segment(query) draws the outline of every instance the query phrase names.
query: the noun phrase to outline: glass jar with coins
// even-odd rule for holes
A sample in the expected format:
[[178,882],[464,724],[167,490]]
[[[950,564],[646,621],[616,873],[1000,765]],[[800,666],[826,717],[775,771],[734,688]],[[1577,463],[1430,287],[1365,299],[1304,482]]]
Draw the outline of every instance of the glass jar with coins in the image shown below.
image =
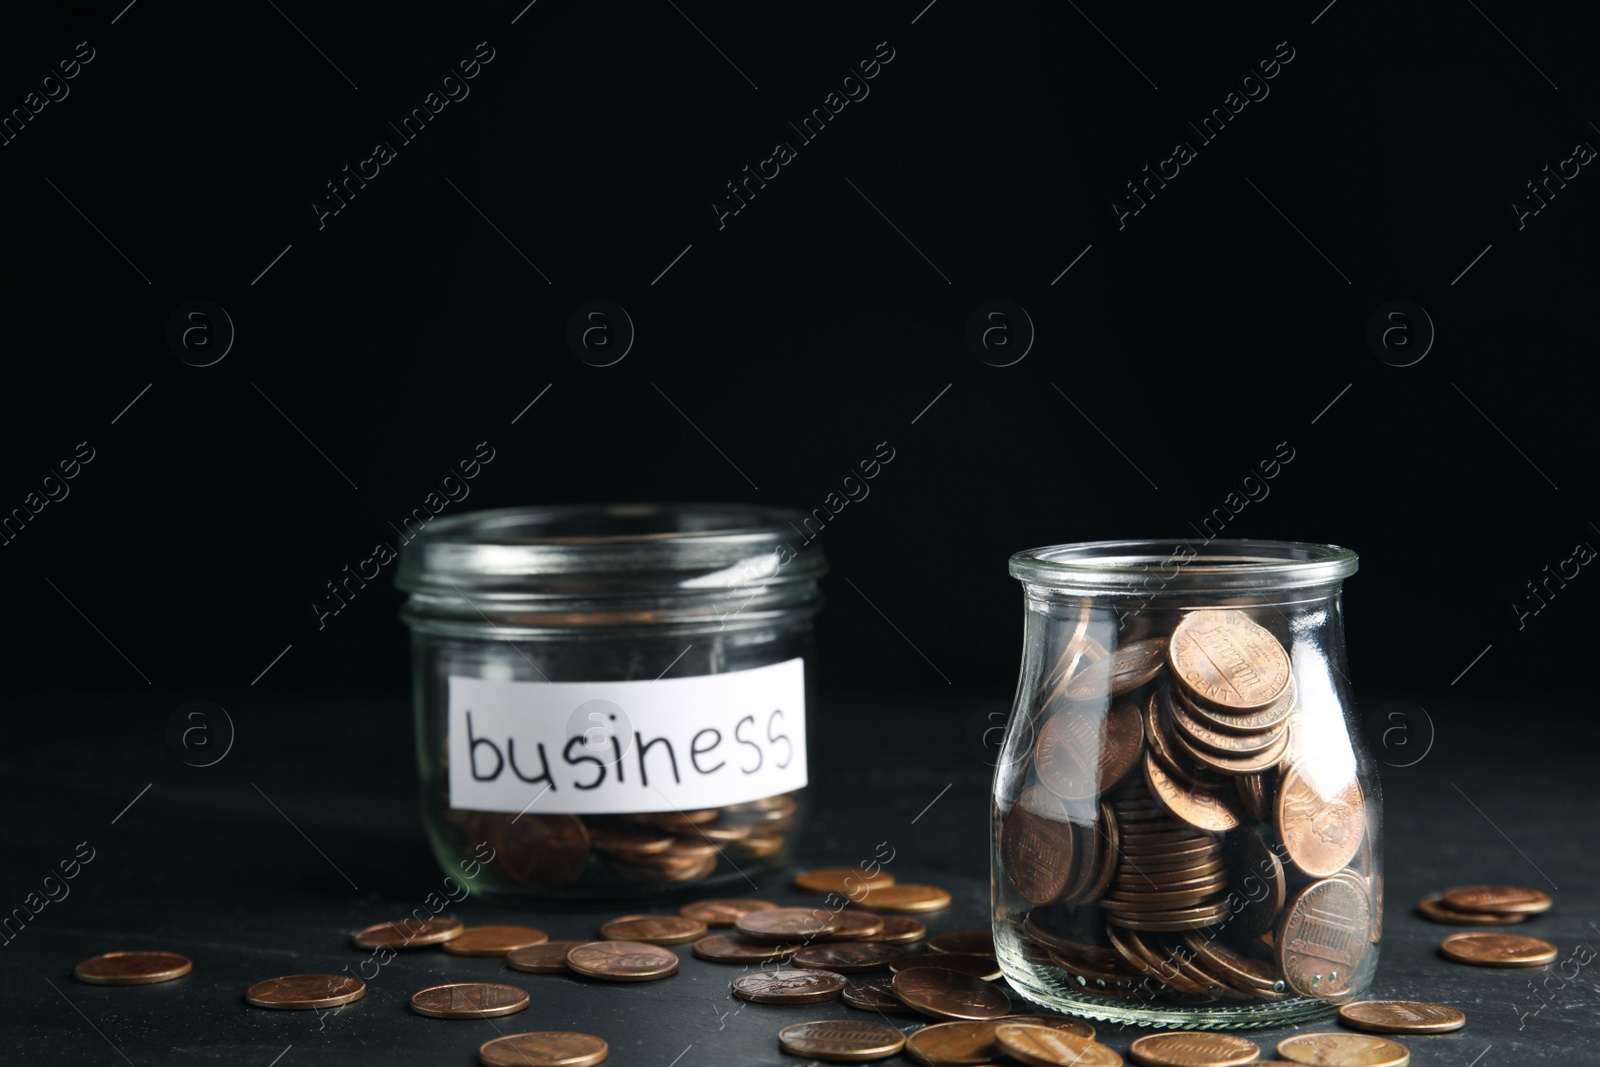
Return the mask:
[[1358,567],[1355,553],[1332,545],[1215,540],[1084,543],[1029,550],[1011,556],[1010,571],[1025,587],[1026,622],[1020,680],[994,782],[992,814],[993,932],[1004,974],[1021,994],[1045,1007],[1109,1022],[1205,1029],[1271,1025],[1330,1014],[1368,989],[1377,964],[1382,915],[1380,793],[1373,762],[1355,727],[1343,645],[1341,583]]
[[441,865],[476,889],[568,898],[657,896],[680,887],[700,893],[785,864],[802,815],[807,777],[806,715],[814,615],[822,603],[817,581],[827,568],[821,550],[797,534],[808,516],[787,510],[734,505],[511,508],[432,520],[404,545],[396,583],[410,595],[401,616],[411,628],[417,750],[425,828]]

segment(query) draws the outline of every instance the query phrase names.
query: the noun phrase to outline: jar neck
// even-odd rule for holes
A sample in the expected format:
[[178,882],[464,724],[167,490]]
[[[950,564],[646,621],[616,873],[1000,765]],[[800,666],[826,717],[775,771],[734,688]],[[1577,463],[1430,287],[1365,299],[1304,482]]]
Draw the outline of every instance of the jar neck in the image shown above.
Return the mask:
[[590,597],[491,593],[440,594],[435,592],[412,592],[400,615],[413,630],[437,634],[489,639],[546,636],[564,633],[631,630],[700,632],[750,629],[808,620],[822,607],[823,595],[815,582],[792,582],[691,594]]

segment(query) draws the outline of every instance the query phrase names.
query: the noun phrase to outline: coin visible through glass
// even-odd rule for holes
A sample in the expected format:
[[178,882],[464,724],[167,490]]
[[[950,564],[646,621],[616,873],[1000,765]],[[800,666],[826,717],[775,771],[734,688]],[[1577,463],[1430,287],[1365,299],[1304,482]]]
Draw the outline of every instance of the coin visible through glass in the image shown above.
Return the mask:
[[193,963],[189,958],[177,953],[162,951],[117,951],[102,954],[82,961],[74,968],[74,977],[84,983],[103,985],[129,985],[162,983],[184,976],[193,970]]
[[485,1042],[479,1049],[479,1062],[486,1067],[590,1067],[603,1061],[608,1055],[608,1045],[602,1038],[583,1033],[564,1031],[544,1031],[508,1035]]
[[499,983],[453,983],[423,989],[412,995],[410,1005],[413,1011],[428,1017],[446,1019],[474,1019],[495,1017],[515,1013],[528,1007],[531,999],[525,991],[517,987]]
[[248,989],[245,996],[247,1002],[256,1007],[289,1010],[306,1010],[330,1008],[350,1003],[366,995],[366,985],[361,980],[349,975],[304,974],[280,977],[257,983]]
[[949,932],[938,935],[930,939],[927,946],[930,951],[935,952],[974,954],[992,956],[996,954],[992,931],[988,929]]
[[1370,947],[1371,908],[1364,882],[1357,877],[1333,877],[1316,882],[1301,891],[1288,907],[1276,940],[1279,966],[1290,988],[1302,995],[1335,1001],[1350,994],[1356,972]]

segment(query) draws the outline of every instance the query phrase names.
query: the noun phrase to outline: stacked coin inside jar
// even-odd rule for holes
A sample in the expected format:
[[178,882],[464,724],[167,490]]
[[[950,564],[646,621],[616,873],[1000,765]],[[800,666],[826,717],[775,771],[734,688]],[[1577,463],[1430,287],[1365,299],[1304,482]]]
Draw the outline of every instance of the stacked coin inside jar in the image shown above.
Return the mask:
[[1360,993],[1375,969],[1381,914],[1379,879],[1368,830],[1368,807],[1338,700],[1307,699],[1295,663],[1272,627],[1289,632],[1286,618],[1271,605],[1141,613],[1118,621],[1138,637],[1111,651],[1095,637],[1087,605],[1042,673],[1037,690],[1018,710],[999,775],[995,810],[996,942],[1014,986],[1078,1007],[1096,1003],[1188,1010],[1226,1001],[1238,1009],[1296,999],[1335,1005]]

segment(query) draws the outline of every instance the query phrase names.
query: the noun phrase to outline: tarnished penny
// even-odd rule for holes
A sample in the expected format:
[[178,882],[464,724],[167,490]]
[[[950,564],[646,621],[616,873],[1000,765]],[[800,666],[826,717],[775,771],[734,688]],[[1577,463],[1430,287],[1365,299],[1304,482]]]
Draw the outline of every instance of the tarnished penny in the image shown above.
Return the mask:
[[984,955],[992,956],[996,954],[992,931],[987,929],[946,932],[930,939],[927,946],[930,951],[937,952]]
[[435,945],[451,940],[459,936],[464,930],[463,924],[452,918],[434,918],[420,922],[401,920],[376,924],[364,928],[355,935],[353,942],[356,947],[367,949],[385,948],[400,949]]
[[513,969],[524,972],[546,974],[567,973],[566,956],[571,949],[587,942],[574,940],[546,941],[545,942],[512,950],[505,957],[506,964]]
[[680,916],[700,921],[708,927],[732,927],[740,916],[756,911],[776,909],[779,905],[762,900],[748,899],[715,898],[688,903],[679,909]]
[[1004,1053],[1032,1067],[1122,1067],[1122,1057],[1110,1048],[1095,1041],[1049,1027],[1026,1023],[1003,1023],[995,1028],[994,1042]]
[[1114,698],[1127,694],[1154,679],[1165,665],[1167,641],[1160,637],[1130,643],[1119,648],[1108,656],[1079,671],[1066,686],[1064,695],[1068,701],[1094,701],[1109,695]]
[[1458,962],[1491,967],[1539,967],[1554,961],[1559,954],[1555,945],[1541,939],[1521,935],[1481,932],[1451,934],[1441,942],[1440,952],[1448,958]]
[[1242,1038],[1227,1034],[1207,1032],[1167,1032],[1143,1036],[1133,1041],[1129,1048],[1129,1056],[1136,1063],[1150,1067],[1234,1067],[1256,1061],[1260,1052],[1259,1046]]
[[902,958],[903,953],[891,945],[868,942],[841,942],[809,946],[796,952],[791,960],[795,967],[821,969],[843,974],[858,973],[885,968]]
[[1073,854],[1075,834],[1061,802],[1045,789],[1034,786],[1024,791],[1002,820],[999,847],[1006,876],[1024,900],[1036,905],[1050,904],[1063,894],[1074,875]]
[[925,924],[908,916],[891,914],[880,915],[884,923],[884,929],[877,934],[861,939],[894,944],[914,943],[926,937],[927,930]]
[[810,1003],[838,999],[847,985],[847,980],[840,974],[823,970],[809,969],[775,969],[750,972],[737,977],[731,984],[733,994],[741,999],[757,1003]]
[[1545,912],[1552,906],[1552,898],[1541,890],[1509,886],[1472,886],[1450,889],[1442,894],[1442,903],[1448,908],[1462,912],[1498,914],[1533,914]]
[[1126,777],[1136,764],[1143,748],[1144,728],[1138,705],[1131,700],[1124,699],[1113,702],[1102,718],[1083,708],[1066,705],[1056,707],[1042,726],[1035,748],[1034,760],[1040,783],[1062,799],[1077,800],[1090,798],[1106,791]]
[[1291,768],[1284,777],[1276,805],[1279,830],[1289,860],[1302,872],[1313,877],[1328,877],[1347,866],[1360,847],[1365,831],[1365,811],[1362,792],[1358,783],[1352,779],[1331,796],[1324,796],[1298,768]]
[[783,942],[757,941],[729,935],[711,935],[693,943],[692,952],[696,957],[714,962],[735,963],[760,962],[775,962],[789,959],[803,945],[797,942]]
[[451,940],[442,943],[443,950],[451,955],[482,957],[503,956],[515,949],[546,942],[550,939],[545,932],[531,927],[515,926],[481,926],[466,928]]
[[664,978],[676,973],[679,967],[679,957],[669,949],[640,942],[612,941],[601,941],[580,944],[567,951],[567,965],[571,970],[589,977],[624,982],[646,981]]
[[1276,1049],[1279,1056],[1292,1062],[1327,1067],[1405,1067],[1409,1062],[1409,1051],[1400,1043],[1380,1037],[1332,1032],[1297,1035],[1280,1041]]
[[858,867],[835,867],[814,869],[801,872],[794,879],[795,887],[806,891],[821,893],[837,893],[854,900],[867,890],[895,885],[895,877],[886,870],[871,872]]
[[193,961],[181,954],[164,951],[114,951],[95,956],[78,963],[73,972],[75,978],[86,983],[102,985],[123,985],[156,984],[181,977],[193,971]]
[[1205,610],[1189,612],[1175,627],[1167,651],[1172,672],[1189,691],[1204,700],[1225,709],[1245,711],[1269,705],[1280,697],[1290,681],[1290,660],[1284,648],[1272,634],[1238,610]]
[[1456,1030],[1465,1025],[1466,1017],[1461,1011],[1448,1006],[1424,1002],[1400,1000],[1370,1000],[1345,1004],[1339,1010],[1340,1023],[1355,1029],[1379,1033],[1440,1033]]
[[337,1007],[359,999],[367,993],[365,983],[351,975],[306,974],[280,977],[257,983],[249,988],[244,996],[247,1002],[258,1007],[291,1010],[308,1010]]
[[428,1017],[447,1019],[474,1019],[495,1017],[515,1013],[528,1007],[530,1000],[528,993],[518,987],[497,983],[452,983],[423,989],[412,995],[410,1005],[413,1011]]
[[1508,925],[1524,921],[1528,916],[1523,913],[1492,914],[1456,911],[1445,906],[1442,901],[1442,894],[1436,893],[1423,898],[1417,905],[1417,913],[1427,920],[1439,923],[1457,925]]
[[630,915],[608,921],[599,928],[602,936],[605,940],[632,941],[660,945],[671,945],[685,943],[699,939],[707,934],[707,924],[699,920],[677,915]]
[[890,970],[896,973],[921,967],[936,967],[952,970],[984,980],[991,981],[999,977],[1001,972],[998,962],[994,957],[962,953],[939,953],[935,952],[901,957],[890,964]]
[[836,913],[821,909],[783,907],[747,913],[735,920],[734,927],[738,933],[748,938],[771,941],[802,941],[830,935],[840,928]]
[[1289,987],[1300,994],[1334,1002],[1350,994],[1357,969],[1371,947],[1369,936],[1371,917],[1369,897],[1358,879],[1334,877],[1315,882],[1300,892],[1287,909],[1275,942],[1279,967]]
[[577,815],[524,813],[514,817],[500,816],[492,825],[491,838],[496,853],[491,867],[512,881],[533,888],[561,888],[576,882],[588,868],[591,852],[588,829]]
[[941,910],[949,906],[951,901],[949,892],[936,886],[916,884],[897,884],[889,887],[871,890],[856,901],[859,906],[875,910],[904,913],[920,913]]
[[1010,1000],[1002,990],[983,980],[948,969],[925,967],[900,971],[893,978],[893,992],[905,1003],[919,1012],[936,1018],[974,1020],[993,1019],[1010,1013]]
[[896,1028],[877,1021],[845,1019],[808,1022],[788,1026],[779,1031],[779,1045],[782,1050],[794,1055],[832,1062],[853,1062],[884,1058],[896,1054],[905,1044],[905,1036]]
[[603,1039],[589,1034],[564,1031],[544,1031],[508,1035],[485,1042],[479,1049],[479,1061],[486,1067],[590,1067],[603,1061],[608,1055],[608,1045]]
[[845,1004],[853,1008],[885,1013],[906,1014],[915,1014],[914,1010],[905,1005],[893,993],[891,976],[884,976],[853,980],[847,983],[841,998]]
[[1149,790],[1172,816],[1192,826],[1212,832],[1221,833],[1240,825],[1240,815],[1221,794],[1194,788],[1180,782],[1167,772],[1148,752],[1144,758],[1144,777]]

